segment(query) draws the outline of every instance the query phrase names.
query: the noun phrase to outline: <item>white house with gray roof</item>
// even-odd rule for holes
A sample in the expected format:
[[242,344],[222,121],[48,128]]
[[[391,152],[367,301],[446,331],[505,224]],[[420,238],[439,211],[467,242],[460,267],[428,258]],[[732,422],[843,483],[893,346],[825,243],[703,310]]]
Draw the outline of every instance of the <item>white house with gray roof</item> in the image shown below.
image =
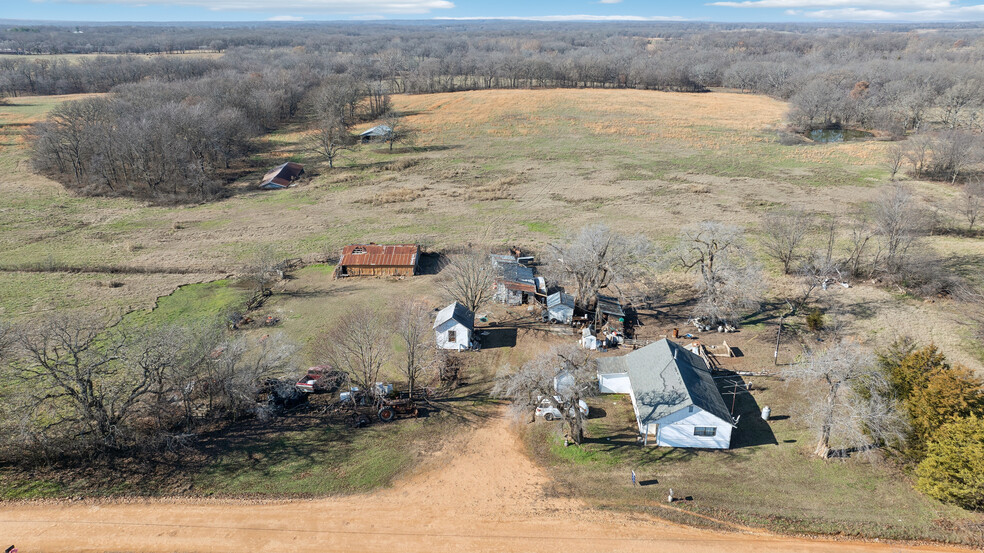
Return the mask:
[[648,441],[657,445],[671,447],[729,449],[731,440],[731,435],[735,422],[703,359],[675,343],[664,339],[622,356],[597,358],[597,363],[600,392],[605,393],[625,393],[629,395],[635,412],[640,435],[648,437]]
[[460,351],[470,349],[472,345],[472,338],[474,330],[474,314],[457,301],[440,310],[437,314],[434,325],[435,337],[437,346],[442,349]]

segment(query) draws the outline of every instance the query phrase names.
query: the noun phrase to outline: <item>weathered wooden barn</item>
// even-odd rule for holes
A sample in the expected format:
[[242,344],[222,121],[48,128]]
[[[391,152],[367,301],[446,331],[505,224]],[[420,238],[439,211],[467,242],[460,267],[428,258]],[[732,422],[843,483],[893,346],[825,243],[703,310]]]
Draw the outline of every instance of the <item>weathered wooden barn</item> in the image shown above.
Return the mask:
[[418,273],[419,269],[420,247],[415,244],[383,245],[372,243],[364,245],[350,245],[343,248],[335,273],[335,277],[362,276],[412,276]]
[[519,260],[533,261],[532,258],[521,258],[511,255],[491,255],[491,260],[496,264],[499,273],[495,280],[495,301],[511,305],[521,305],[534,300],[538,294],[542,295],[537,286],[537,282],[532,268]]

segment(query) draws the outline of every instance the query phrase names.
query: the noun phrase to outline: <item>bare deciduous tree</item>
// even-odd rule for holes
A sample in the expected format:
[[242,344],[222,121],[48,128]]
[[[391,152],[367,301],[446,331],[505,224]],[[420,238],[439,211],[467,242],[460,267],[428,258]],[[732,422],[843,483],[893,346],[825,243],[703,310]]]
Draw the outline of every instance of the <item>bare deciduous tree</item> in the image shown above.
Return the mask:
[[898,274],[904,269],[909,251],[923,230],[924,222],[911,191],[906,185],[894,184],[884,190],[875,205],[873,220],[875,231],[882,241],[882,249],[879,253],[878,259],[887,273],[893,275]]
[[124,363],[124,352],[127,336],[118,330],[105,331],[106,326],[95,319],[71,316],[61,316],[48,319],[24,331],[20,337],[19,344],[23,354],[22,362],[9,366],[7,377],[21,383],[28,396],[27,401],[34,427],[40,435],[78,436],[81,442],[100,448],[115,448],[123,444],[128,415],[152,384],[150,371]]
[[743,315],[759,306],[764,287],[764,279],[761,269],[749,260],[742,231],[736,227],[708,221],[682,229],[676,254],[680,265],[685,269],[695,271],[698,275],[696,287],[699,298],[695,311],[695,316],[707,318],[712,323],[721,322],[732,325]]
[[984,210],[984,185],[979,178],[967,182],[956,200],[956,206],[958,210],[968,222],[968,230],[972,232],[982,210]]
[[332,112],[319,119],[310,140],[310,149],[329,163],[329,168],[334,168],[334,164],[344,151],[352,149],[355,144],[355,138],[349,131],[342,117]]
[[284,259],[270,246],[264,246],[259,249],[242,269],[242,280],[250,286],[257,294],[268,295],[272,284],[284,276],[277,268]]
[[390,131],[386,134],[385,139],[389,146],[389,150],[392,152],[395,143],[408,144],[412,145],[416,138],[418,133],[416,128],[407,123],[405,116],[397,112],[389,111],[383,119],[383,124],[389,127]]
[[221,413],[237,417],[250,411],[255,405],[255,394],[263,379],[283,376],[293,371],[290,363],[297,348],[283,333],[276,333],[253,340],[241,336],[218,347],[209,357],[205,364],[208,381],[210,411]]
[[494,286],[498,271],[490,257],[479,251],[473,251],[468,253],[453,255],[441,271],[440,285],[450,300],[456,301],[475,313],[489,302],[494,295]]
[[810,353],[805,361],[793,365],[785,371],[785,375],[801,384],[805,395],[802,416],[818,438],[813,452],[822,459],[831,456],[832,442],[844,451],[865,452],[878,445],[901,443],[905,436],[905,419],[896,402],[887,396],[889,385],[871,354],[854,343],[839,341],[823,351]]
[[560,276],[572,283],[576,301],[581,308],[588,310],[595,305],[600,291],[636,276],[655,265],[655,251],[651,242],[642,235],[626,236],[612,230],[605,224],[596,224],[583,227],[578,233],[570,236],[565,243],[550,245],[556,257],[549,262]]
[[352,383],[367,393],[373,392],[382,368],[391,354],[390,336],[385,330],[385,322],[378,312],[367,307],[360,307],[343,314],[336,325],[322,338],[321,353],[334,368],[346,372]]
[[396,330],[403,348],[403,362],[400,366],[400,370],[407,379],[409,392],[412,396],[418,380],[436,365],[436,348],[432,324],[431,311],[424,302],[410,298],[399,306],[396,324]]
[[848,253],[848,258],[846,263],[851,275],[855,277],[861,276],[868,245],[874,237],[875,231],[871,222],[870,218],[866,212],[862,210],[857,210],[849,217],[850,225],[850,237]]
[[583,416],[579,407],[581,400],[595,394],[597,390],[597,372],[594,361],[589,352],[574,345],[567,345],[554,348],[526,363],[515,372],[500,375],[493,390],[495,396],[511,399],[513,410],[524,414],[528,413],[533,421],[535,408],[544,400],[560,412],[573,442],[579,445],[583,439]]
[[798,256],[798,252],[813,225],[813,220],[811,216],[802,210],[788,210],[786,211],[768,213],[763,219],[762,226],[763,235],[762,244],[766,253],[781,264],[784,274],[789,274],[793,263]]
[[904,162],[907,158],[907,150],[905,145],[899,142],[894,142],[887,150],[887,154],[886,165],[890,173],[890,178],[894,181]]

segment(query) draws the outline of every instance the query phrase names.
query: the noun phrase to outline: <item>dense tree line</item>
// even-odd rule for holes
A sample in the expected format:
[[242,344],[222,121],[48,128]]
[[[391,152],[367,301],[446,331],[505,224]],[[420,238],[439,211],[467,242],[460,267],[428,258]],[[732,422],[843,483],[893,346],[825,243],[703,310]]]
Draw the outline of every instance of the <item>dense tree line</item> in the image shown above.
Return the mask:
[[[41,27],[38,32],[0,31],[0,52],[166,52],[180,50],[217,49],[239,53],[238,60],[257,52],[282,51],[271,59],[275,64],[285,50],[315,58],[331,57],[341,62],[340,70],[385,83],[391,92],[441,92],[481,88],[560,87],[623,87],[699,91],[714,86],[727,86],[794,100],[800,118],[809,125],[845,124],[915,129],[932,116],[945,126],[981,124],[973,109],[979,105],[984,41],[980,26],[945,26],[932,33],[918,33],[915,26],[855,26],[763,25],[757,26],[648,23],[648,24],[459,23],[262,25],[236,28],[184,27],[93,27],[78,35],[72,28]],[[14,74],[55,72],[72,73],[68,68],[17,67]],[[941,113],[930,115],[931,108],[938,108]]]
[[[121,194],[155,198],[206,198],[215,192],[222,170],[249,153],[255,135],[281,124],[297,113],[309,90],[319,139],[312,147],[330,162],[352,141],[345,129],[360,117],[378,118],[387,112],[389,94],[442,92],[489,88],[568,87],[637,88],[696,92],[722,85],[771,95],[791,101],[790,121],[800,130],[844,126],[882,129],[898,136],[918,134],[892,154],[893,174],[907,167],[917,177],[958,181],[984,156],[984,78],[984,35],[979,27],[948,26],[931,33],[914,33],[908,28],[768,26],[751,29],[706,25],[579,25],[456,23],[448,26],[341,24],[264,27],[265,32],[244,28],[159,28],[92,27],[93,35],[117,41],[118,51],[141,51],[124,43],[162,32],[196,38],[201,49],[209,33],[222,37],[222,58],[116,56],[69,60],[0,58],[0,95],[114,91],[109,98],[60,107],[49,122],[38,127],[35,154],[36,167],[77,191],[92,194]],[[46,28],[40,32],[5,31],[7,50],[30,51],[31,41],[62,28]],[[63,34],[67,44],[90,32]],[[172,47],[159,45],[156,51],[170,51]]]
[[65,103],[51,112],[47,120],[34,128],[34,165],[37,170],[60,181],[69,189],[84,194],[108,194],[149,198],[157,201],[210,198],[219,191],[223,171],[249,154],[254,147],[252,138],[288,120],[298,112],[305,93],[317,80],[317,73],[273,67],[247,72],[219,70],[198,78],[168,81],[154,79],[116,87],[112,95]]
[[229,335],[220,324],[193,327],[171,326],[131,329],[125,323],[108,325],[103,320],[86,315],[60,315],[13,328],[0,327],[0,378],[0,432],[5,436],[0,448],[0,460],[29,463],[45,459],[74,458],[127,450],[140,446],[152,451],[172,446],[208,421],[257,415],[256,394],[262,382],[287,372],[294,347],[278,334],[257,341]]
[[220,67],[216,61],[199,57],[178,57],[158,56],[150,58],[126,55],[128,56],[100,56],[71,61],[56,58],[24,59],[13,57],[0,57],[0,96],[70,94],[107,92],[117,85],[137,82],[149,78],[154,78],[168,82],[201,76]]

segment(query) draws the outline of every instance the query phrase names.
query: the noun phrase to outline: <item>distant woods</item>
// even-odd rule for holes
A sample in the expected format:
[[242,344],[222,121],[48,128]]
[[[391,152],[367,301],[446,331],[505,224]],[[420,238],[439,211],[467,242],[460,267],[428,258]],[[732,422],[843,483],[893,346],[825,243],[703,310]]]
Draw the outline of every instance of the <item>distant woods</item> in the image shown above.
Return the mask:
[[116,87],[113,95],[65,103],[53,110],[46,121],[35,126],[33,163],[37,170],[58,180],[69,189],[84,195],[120,195],[163,201],[206,200],[218,193],[224,180],[224,173],[255,150],[252,138],[273,129],[297,114],[304,94],[317,80],[317,76],[307,71],[272,68],[246,72],[223,70],[184,80],[167,81],[153,80]]
[[984,155],[984,32],[978,26],[943,26],[930,33],[918,33],[905,26],[845,26],[771,25],[761,26],[635,23],[604,24],[494,23],[444,23],[440,25],[350,24],[269,25],[249,28],[95,26],[78,28],[50,27],[0,31],[0,53],[161,53],[194,50],[225,52],[217,59],[193,55],[145,57],[133,55],[75,58],[0,58],[0,96],[112,91],[111,98],[64,106],[36,130],[36,168],[79,192],[170,199],[208,197],[234,176],[224,171],[251,154],[254,136],[287,122],[306,100],[320,139],[313,147],[330,163],[352,141],[346,132],[358,105],[364,120],[385,116],[389,94],[450,92],[475,89],[567,87],[623,88],[699,92],[722,86],[768,95],[791,102],[790,123],[798,130],[846,127],[881,130],[898,137],[918,137],[892,154],[892,174],[909,167],[915,177],[957,181]]

